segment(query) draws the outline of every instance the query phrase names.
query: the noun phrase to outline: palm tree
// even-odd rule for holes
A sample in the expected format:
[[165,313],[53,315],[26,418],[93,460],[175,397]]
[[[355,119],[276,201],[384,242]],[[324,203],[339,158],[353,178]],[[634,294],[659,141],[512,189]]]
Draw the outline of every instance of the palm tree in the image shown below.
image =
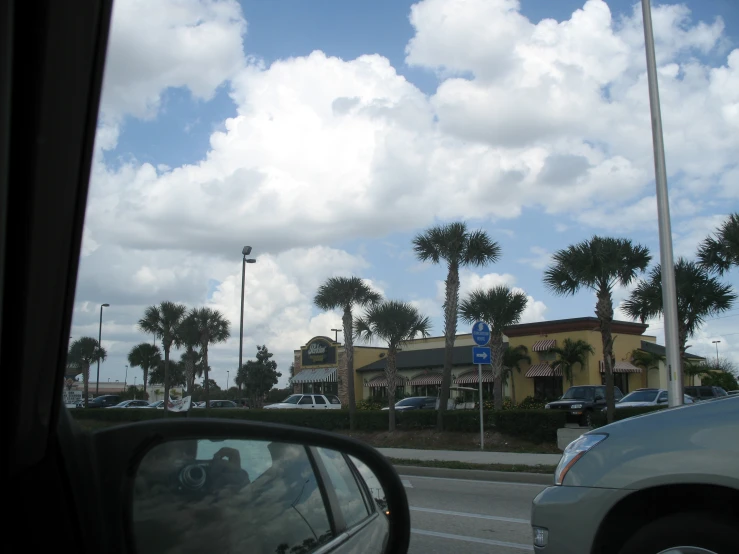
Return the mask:
[[648,371],[660,368],[660,362],[664,361],[664,356],[639,349],[631,352],[630,361],[634,365],[643,369],[643,386],[648,387]]
[[211,343],[218,343],[225,342],[230,336],[230,323],[222,313],[217,310],[206,307],[194,309],[187,315],[194,319],[196,327],[198,331],[201,356],[205,374],[204,377],[205,387],[206,415],[209,405],[209,377],[208,348]]
[[503,353],[503,366],[506,373],[503,380],[505,381],[509,373],[511,377],[511,400],[514,407],[516,406],[515,381],[513,371],[516,370],[520,375],[521,369],[520,365],[523,361],[531,365],[531,359],[528,353],[528,349],[523,345],[519,345],[515,347],[508,346]]
[[[724,284],[698,264],[680,257],[675,264],[675,278],[677,301],[678,336],[681,365],[684,367],[685,352],[687,339],[695,334],[708,317],[717,315],[731,308],[736,297],[730,285]],[[640,281],[623,306],[624,311],[631,317],[644,323],[647,319],[660,316],[663,310],[661,272],[661,268],[658,264],[650,272],[647,279]]]
[[648,249],[627,239],[593,236],[592,238],[556,252],[553,256],[553,265],[544,271],[544,284],[556,295],[573,295],[583,288],[593,291],[597,298],[595,314],[598,319],[603,349],[606,383],[607,421],[612,423],[615,410],[613,369],[615,362],[613,351],[612,323],[614,314],[612,294],[613,288],[618,285],[626,287],[647,267],[651,259]]
[[356,404],[354,382],[353,315],[351,310],[355,307],[365,307],[378,304],[382,299],[380,294],[374,291],[361,279],[357,277],[330,277],[324,284],[320,286],[314,298],[314,305],[323,310],[331,310],[338,309],[342,310],[342,319],[345,347],[350,425],[351,430],[356,429]]
[[128,360],[131,368],[140,367],[143,373],[144,393],[146,393],[149,371],[157,367],[161,360],[160,351],[158,347],[148,343],[140,343],[132,348],[128,355]]
[[594,349],[588,342],[580,339],[574,340],[567,338],[563,342],[562,347],[553,347],[548,350],[557,355],[557,361],[563,372],[563,374],[568,380],[571,386],[573,385],[574,375],[574,367],[579,364],[580,370],[584,369],[587,359],[587,354],[594,354]]
[[501,250],[499,244],[491,239],[483,230],[469,231],[464,222],[454,222],[429,228],[413,239],[414,250],[418,259],[422,261],[432,261],[435,265],[445,261],[447,267],[447,276],[445,284],[444,319],[445,348],[444,365],[442,376],[441,397],[437,425],[439,430],[443,430],[443,419],[447,406],[451,382],[453,362],[453,350],[456,338],[460,282],[459,267],[472,266],[480,267],[499,260]]
[[67,364],[81,369],[83,374],[84,390],[84,404],[86,409],[88,407],[89,385],[89,370],[91,365],[99,360],[104,361],[107,355],[105,349],[100,346],[96,338],[88,337],[82,337],[72,342],[69,348]]
[[385,341],[388,347],[386,357],[386,365],[385,372],[387,383],[389,414],[389,431],[395,431],[395,411],[394,407],[396,388],[399,382],[396,363],[397,353],[405,343],[417,337],[428,337],[430,329],[430,322],[428,317],[422,316],[418,310],[412,304],[399,301],[386,301],[368,307],[364,315],[355,321],[353,333],[356,338],[365,342],[369,342],[375,338]]
[[181,361],[185,369],[187,392],[191,394],[196,377],[202,376],[203,370],[201,362],[202,358],[201,354],[198,350],[200,346],[200,336],[198,324],[191,312],[183,318],[178,328],[178,334],[181,346],[184,346],[185,350],[181,357]]
[[720,275],[727,271],[733,266],[739,266],[739,212],[733,212],[717,231],[716,236],[710,236],[703,241],[699,247],[698,256],[701,265],[706,269],[715,271]]
[[144,316],[138,323],[139,329],[143,332],[154,335],[161,339],[164,352],[164,393],[165,401],[164,408],[164,415],[167,416],[170,390],[169,375],[170,353],[172,346],[178,347],[181,342],[178,333],[178,329],[187,309],[186,306],[168,301],[163,301],[157,306],[151,306],[146,309]]
[[519,322],[528,300],[525,294],[521,291],[514,291],[504,285],[500,285],[487,290],[478,289],[470,293],[460,306],[460,315],[465,322],[470,323],[477,321],[483,321],[489,324],[491,329],[491,360],[494,382],[494,406],[496,410],[502,409],[503,403],[502,371],[504,350],[503,333],[504,328]]

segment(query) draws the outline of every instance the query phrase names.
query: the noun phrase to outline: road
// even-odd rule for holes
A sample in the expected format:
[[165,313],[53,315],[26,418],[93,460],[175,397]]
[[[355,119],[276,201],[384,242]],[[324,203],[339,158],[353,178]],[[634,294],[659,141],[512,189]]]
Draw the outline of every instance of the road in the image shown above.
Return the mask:
[[532,499],[547,486],[517,483],[477,481],[401,475],[410,504],[412,533],[409,553],[414,554],[438,554],[458,551],[467,554],[485,553],[510,554],[526,552],[533,552],[529,520]]

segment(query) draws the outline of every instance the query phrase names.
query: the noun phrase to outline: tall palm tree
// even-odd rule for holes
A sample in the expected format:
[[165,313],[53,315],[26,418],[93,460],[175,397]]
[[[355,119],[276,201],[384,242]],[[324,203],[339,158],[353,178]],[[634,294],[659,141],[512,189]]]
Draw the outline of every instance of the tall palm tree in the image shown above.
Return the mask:
[[[717,315],[731,308],[736,297],[730,285],[722,283],[705,269],[695,262],[680,257],[675,264],[675,278],[677,301],[678,334],[680,358],[683,369],[687,339],[695,334],[708,317]],[[623,305],[624,312],[634,319],[639,319],[643,324],[647,319],[660,316],[663,310],[661,272],[661,268],[658,264],[650,272],[646,280],[641,280]]]
[[170,353],[172,346],[178,347],[181,342],[178,334],[179,326],[187,310],[186,306],[168,301],[163,301],[157,306],[151,306],[146,309],[144,316],[138,323],[139,329],[143,332],[154,335],[162,341],[162,347],[164,351],[164,396],[165,400],[164,409],[164,415],[167,416],[170,387],[169,377]]
[[361,279],[357,277],[330,277],[324,284],[320,286],[314,298],[314,305],[323,310],[331,310],[338,309],[342,310],[342,322],[345,341],[345,351],[347,372],[348,402],[351,430],[356,429],[356,403],[354,385],[353,315],[352,311],[354,307],[365,307],[379,304],[382,298],[380,294],[373,290]]
[[385,370],[389,407],[389,431],[395,431],[395,411],[394,407],[396,388],[399,382],[396,362],[397,354],[405,343],[417,337],[428,337],[431,325],[428,317],[422,316],[418,310],[412,304],[400,301],[385,301],[381,303],[369,306],[364,315],[356,320],[354,324],[354,337],[367,343],[376,338],[382,340],[387,343],[386,366]]
[[218,343],[225,342],[230,336],[230,323],[222,313],[218,311],[207,307],[194,309],[187,315],[193,318],[198,331],[201,356],[205,374],[204,375],[205,388],[206,414],[209,407],[209,372],[208,351],[210,343]]
[[548,351],[557,355],[557,364],[561,367],[564,376],[569,382],[572,387],[574,379],[574,367],[580,364],[580,370],[584,369],[586,363],[588,354],[594,354],[594,349],[588,342],[580,339],[574,340],[569,338],[565,338],[561,347],[551,347]]
[[553,256],[553,265],[544,271],[544,284],[556,295],[573,295],[583,288],[588,289],[595,293],[597,298],[595,314],[598,319],[603,349],[606,384],[607,417],[608,423],[613,421],[615,410],[613,369],[615,362],[613,351],[612,323],[614,314],[612,292],[615,286],[628,286],[641,272],[645,271],[651,259],[648,248],[631,242],[627,239],[593,236],[592,238],[556,252]]
[[699,247],[698,256],[701,265],[708,270],[716,271],[720,275],[727,271],[733,266],[739,266],[739,212],[733,212],[718,230],[715,236],[710,236],[703,241]]
[[178,328],[178,335],[180,339],[180,344],[185,348],[185,352],[181,356],[181,361],[184,365],[186,378],[186,387],[189,395],[192,393],[194,383],[196,376],[202,376],[203,370],[201,362],[203,357],[199,351],[200,345],[200,334],[197,322],[191,312],[182,319]]
[[104,361],[107,355],[105,349],[100,346],[96,338],[89,337],[82,337],[73,341],[69,347],[67,363],[68,365],[79,368],[83,372],[84,392],[84,407],[88,408],[89,384],[89,370],[91,365],[99,360]]
[[140,367],[143,373],[144,393],[147,391],[148,376],[150,370],[156,368],[161,360],[161,355],[158,347],[148,343],[140,343],[132,348],[128,355],[128,360],[131,368]]
[[460,315],[465,322],[470,323],[477,321],[483,321],[489,324],[491,329],[491,360],[494,382],[494,407],[498,410],[502,409],[503,403],[503,384],[502,377],[504,348],[503,335],[504,328],[519,322],[528,300],[525,294],[521,291],[515,291],[504,285],[500,285],[487,290],[479,289],[472,292],[460,305]]
[[519,345],[515,347],[508,346],[503,353],[503,367],[506,374],[504,377],[504,382],[506,379],[509,373],[510,374],[511,382],[511,400],[514,407],[516,406],[515,379],[513,374],[514,370],[520,374],[521,370],[520,363],[525,362],[531,365],[531,359],[528,353],[528,349],[523,345]]
[[643,387],[648,387],[648,371],[660,368],[660,362],[664,361],[664,356],[638,349],[631,352],[630,361],[634,365],[643,369]]
[[451,382],[453,362],[453,350],[456,339],[460,282],[459,271],[461,267],[470,266],[480,267],[495,262],[499,259],[501,251],[499,244],[491,239],[484,230],[469,231],[464,222],[453,222],[448,224],[435,226],[424,231],[413,239],[414,250],[418,259],[422,261],[430,261],[435,264],[446,263],[447,269],[447,276],[445,284],[444,319],[445,351],[440,402],[437,425],[439,430],[443,430],[443,419],[447,406]]

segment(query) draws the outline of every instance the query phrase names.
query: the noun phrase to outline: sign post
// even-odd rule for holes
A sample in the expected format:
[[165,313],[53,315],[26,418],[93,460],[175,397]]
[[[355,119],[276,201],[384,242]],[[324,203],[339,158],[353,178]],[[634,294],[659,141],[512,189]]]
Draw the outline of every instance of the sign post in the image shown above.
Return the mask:
[[473,347],[473,363],[478,363],[478,379],[479,401],[480,427],[480,434],[481,450],[484,450],[484,432],[483,409],[482,364],[491,364],[491,349],[485,345],[489,343],[491,336],[490,329],[487,323],[479,321],[473,325],[472,334],[473,340],[479,346]]

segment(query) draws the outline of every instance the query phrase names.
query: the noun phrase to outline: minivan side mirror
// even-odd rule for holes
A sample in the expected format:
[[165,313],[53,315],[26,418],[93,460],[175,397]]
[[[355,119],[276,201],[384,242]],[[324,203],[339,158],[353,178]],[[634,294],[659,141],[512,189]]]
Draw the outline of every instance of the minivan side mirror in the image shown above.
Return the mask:
[[[284,425],[199,418],[170,418],[101,429],[92,434],[92,445],[99,463],[98,488],[107,492],[99,498],[110,528],[105,530],[110,544],[129,544],[139,554],[154,554],[177,546],[218,551],[288,552],[295,546],[331,550],[347,542],[347,534],[367,552],[386,553],[407,552],[410,539],[410,513],[405,489],[396,470],[379,451],[355,439],[321,431]],[[382,510],[363,509],[372,498]]]

